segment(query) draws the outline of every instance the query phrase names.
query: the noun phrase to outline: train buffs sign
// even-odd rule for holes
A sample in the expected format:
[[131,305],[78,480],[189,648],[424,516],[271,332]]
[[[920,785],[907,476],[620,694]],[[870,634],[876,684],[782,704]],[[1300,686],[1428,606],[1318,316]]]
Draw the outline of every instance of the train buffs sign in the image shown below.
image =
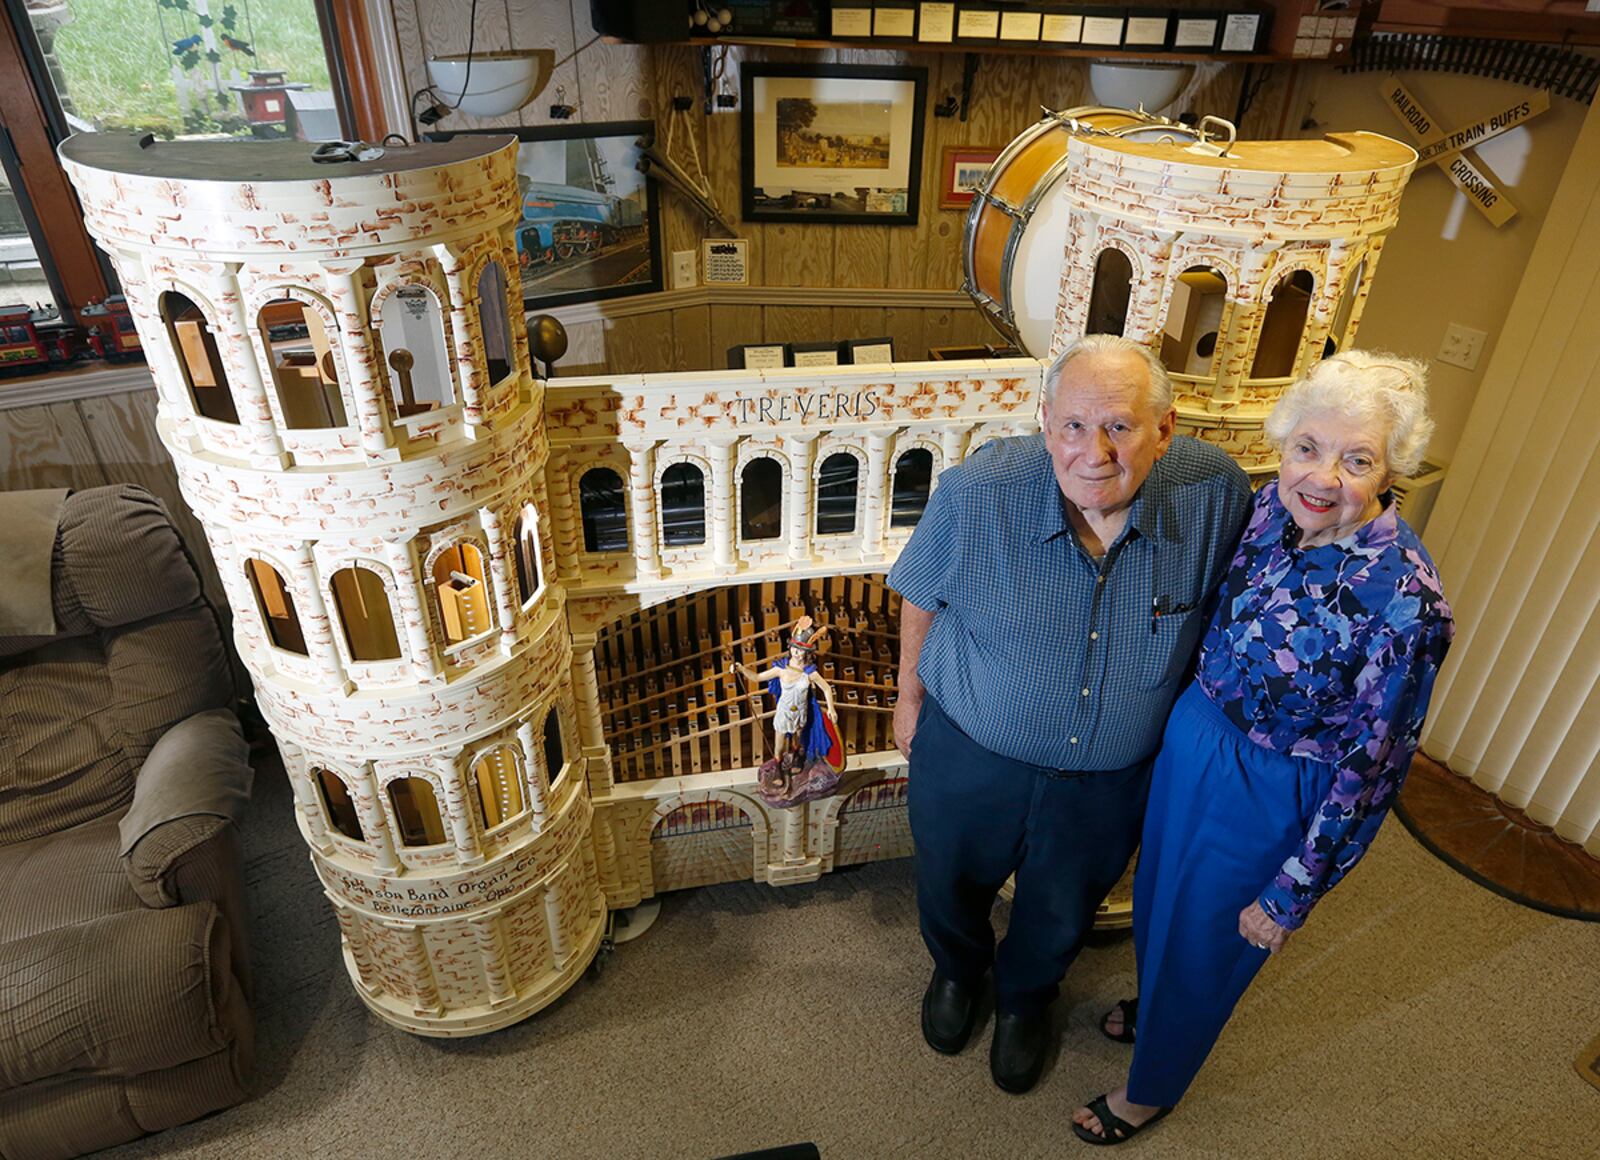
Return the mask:
[[1396,77],[1391,76],[1380,83],[1380,89],[1391,109],[1418,143],[1420,164],[1432,163],[1441,167],[1456,187],[1498,228],[1516,216],[1516,209],[1497,186],[1463,152],[1522,125],[1550,108],[1549,92],[1540,90],[1502,110],[1453,131],[1445,131]]

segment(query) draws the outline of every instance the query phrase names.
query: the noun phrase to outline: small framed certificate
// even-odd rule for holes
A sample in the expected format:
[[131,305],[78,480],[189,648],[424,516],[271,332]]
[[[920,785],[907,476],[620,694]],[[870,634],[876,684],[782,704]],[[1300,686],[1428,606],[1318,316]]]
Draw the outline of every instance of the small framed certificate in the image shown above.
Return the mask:
[[1125,47],[1152,48],[1166,48],[1170,21],[1166,15],[1155,16],[1140,14],[1130,14],[1126,20],[1123,41]]
[[789,345],[790,360],[789,365],[797,368],[804,367],[829,367],[839,365],[839,347],[837,343],[794,343]]
[[729,369],[780,369],[787,365],[785,345],[781,344],[744,344],[728,348],[727,357]]
[[1252,53],[1257,51],[1264,30],[1265,20],[1262,13],[1230,13],[1225,16],[1219,46],[1219,51],[1237,53]]
[[1173,49],[1199,52],[1215,51],[1221,21],[1216,16],[1195,18],[1191,17],[1180,17],[1176,22],[1173,40]]
[[893,342],[890,337],[848,340],[845,345],[849,363],[853,365],[880,365],[889,364],[894,361]]
[[831,12],[831,36],[838,38],[869,39],[872,35],[873,13],[872,7],[834,7]]
[[918,41],[930,43],[949,43],[954,39],[955,19],[955,2],[924,2],[919,4]]
[[1020,42],[1036,42],[1040,39],[1041,25],[1041,14],[1037,12],[1004,12],[1001,18],[1000,37],[1001,41]]
[[1047,43],[1070,44],[1080,43],[1082,39],[1083,15],[1045,14],[1042,19],[1041,39]]
[[1085,16],[1083,20],[1081,41],[1085,44],[1118,47],[1123,43],[1124,18],[1120,17]]
[[995,40],[999,38],[1000,14],[996,9],[962,7],[958,13],[957,38],[961,40]]
[[874,39],[913,39],[916,28],[917,10],[914,4],[907,2],[896,4],[879,4],[874,7],[872,34]]

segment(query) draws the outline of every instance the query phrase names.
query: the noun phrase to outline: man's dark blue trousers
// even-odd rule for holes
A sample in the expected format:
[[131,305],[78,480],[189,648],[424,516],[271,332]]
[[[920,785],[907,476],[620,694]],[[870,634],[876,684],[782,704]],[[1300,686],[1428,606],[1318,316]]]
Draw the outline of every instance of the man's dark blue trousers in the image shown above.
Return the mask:
[[[976,992],[993,966],[997,1011],[1028,1016],[1041,1015],[1057,997],[1060,981],[1093,924],[1097,907],[1122,875],[1138,843],[1149,786],[1150,760],[1106,772],[1057,772],[997,755],[965,736],[929,695],[924,701],[910,751],[909,819],[915,844],[918,900],[922,933],[938,970],[950,979]],[[1016,883],[1007,935],[996,950],[991,914],[998,889],[1015,872]]]

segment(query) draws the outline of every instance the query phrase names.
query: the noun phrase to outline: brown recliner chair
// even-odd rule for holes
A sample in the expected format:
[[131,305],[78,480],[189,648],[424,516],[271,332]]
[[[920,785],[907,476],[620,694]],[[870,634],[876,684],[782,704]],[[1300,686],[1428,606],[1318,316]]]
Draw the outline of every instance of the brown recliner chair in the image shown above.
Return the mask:
[[123,485],[66,493],[0,493],[0,1160],[70,1157],[185,1122],[244,1100],[254,1061],[238,820],[248,803],[251,769],[234,709],[235,689],[215,611],[204,598],[196,569],[160,502],[142,488]]

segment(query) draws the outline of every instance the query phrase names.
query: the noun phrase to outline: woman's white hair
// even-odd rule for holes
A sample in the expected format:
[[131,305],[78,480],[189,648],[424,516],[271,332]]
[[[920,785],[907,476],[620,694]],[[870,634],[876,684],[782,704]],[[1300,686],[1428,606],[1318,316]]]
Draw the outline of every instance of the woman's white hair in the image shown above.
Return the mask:
[[1374,420],[1387,430],[1385,466],[1393,477],[1408,477],[1418,470],[1435,426],[1427,411],[1427,373],[1424,363],[1381,352],[1350,350],[1321,361],[1287,389],[1265,422],[1265,434],[1281,450],[1310,411],[1331,411],[1362,420]]
[[1091,334],[1080,337],[1065,348],[1047,368],[1044,378],[1044,397],[1048,403],[1053,403],[1063,369],[1072,360],[1079,357],[1102,356],[1119,353],[1132,355],[1140,359],[1147,367],[1149,374],[1150,401],[1156,415],[1163,416],[1173,407],[1174,391],[1167,369],[1148,346],[1120,336],[1108,334]]

